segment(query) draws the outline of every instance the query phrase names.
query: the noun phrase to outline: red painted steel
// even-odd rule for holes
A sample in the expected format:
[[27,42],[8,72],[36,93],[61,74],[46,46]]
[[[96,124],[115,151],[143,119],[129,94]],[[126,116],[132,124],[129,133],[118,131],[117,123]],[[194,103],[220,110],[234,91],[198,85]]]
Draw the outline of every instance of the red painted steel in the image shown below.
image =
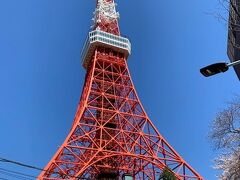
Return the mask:
[[[38,179],[44,180],[67,179],[106,179],[120,179],[124,173],[128,173],[132,175],[134,179],[140,180],[149,179],[153,180],[158,179],[163,169],[167,167],[173,172],[178,179],[188,180],[193,179],[202,180],[203,178],[180,157],[177,153],[160,134],[148,117],[142,106],[132,82],[126,61],[126,59],[122,54],[103,47],[98,47],[95,51],[87,71],[85,82],[81,98],[71,130],[65,141],[39,176]],[[97,25],[101,30],[119,35],[119,28],[116,20],[111,23],[105,23],[104,19],[101,24]]]
[[[94,29],[96,29],[98,26],[100,29],[100,30],[116,35],[120,35],[120,31],[118,23],[118,19],[116,18],[112,18],[114,19],[108,20],[110,19],[103,16],[105,15],[101,14],[97,14],[99,15],[96,15],[96,19],[98,19],[98,21],[96,21],[94,25]],[[107,2],[114,3],[114,0],[104,0]],[[99,5],[99,1],[97,1],[97,6]]]

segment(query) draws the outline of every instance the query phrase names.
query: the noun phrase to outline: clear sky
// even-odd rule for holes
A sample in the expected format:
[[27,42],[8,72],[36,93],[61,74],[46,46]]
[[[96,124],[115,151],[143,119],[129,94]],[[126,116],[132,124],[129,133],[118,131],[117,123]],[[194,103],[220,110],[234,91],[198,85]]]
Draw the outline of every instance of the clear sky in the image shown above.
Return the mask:
[[[131,40],[133,50],[128,62],[132,77],[139,96],[149,116],[160,132],[183,158],[203,176],[208,180],[215,180],[217,172],[212,168],[215,154],[207,137],[210,124],[215,115],[240,89],[237,77],[232,69],[225,73],[209,78],[205,78],[200,75],[199,69],[204,66],[222,60],[228,61],[226,53],[227,29],[226,23],[218,20],[208,13],[222,12],[217,0],[177,0],[173,1],[147,0],[119,0],[117,8],[121,14],[120,25],[122,34],[128,36]],[[80,52],[87,33],[90,27],[92,15],[95,5],[95,0],[0,0],[0,128],[0,157],[11,159],[43,168],[64,140],[70,129],[80,96],[83,84],[85,72],[80,63]],[[35,175],[40,172],[0,162],[0,167]],[[15,179],[3,174],[0,168],[0,178]]]

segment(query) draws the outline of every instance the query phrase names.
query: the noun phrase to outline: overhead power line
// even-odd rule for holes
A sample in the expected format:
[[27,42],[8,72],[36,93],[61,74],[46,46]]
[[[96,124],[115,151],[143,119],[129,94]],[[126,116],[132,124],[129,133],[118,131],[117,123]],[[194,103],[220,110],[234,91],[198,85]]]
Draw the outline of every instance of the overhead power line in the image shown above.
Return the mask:
[[31,175],[20,172],[10,170],[2,168],[0,168],[0,171],[5,171],[6,172],[15,174],[25,176],[31,178],[38,178],[35,176]]
[[[34,166],[30,165],[15,161],[3,158],[0,157],[0,162],[8,163],[17,165],[18,166],[24,167],[37,170],[39,171],[43,171],[48,172],[47,170]],[[0,168],[0,173],[3,173],[1,174],[6,173],[4,174],[14,173],[20,175],[24,175],[29,177],[30,178],[35,178],[37,177],[33,176],[22,173],[14,171],[7,170],[7,172],[2,172],[3,171],[3,168]],[[69,177],[76,178],[80,180],[87,180],[90,178],[85,178],[73,176],[69,175]],[[6,171],[6,169],[4,170],[5,171]],[[13,175],[15,176],[17,175]]]
[[[9,170],[2,168],[0,168],[0,174],[7,175],[5,176],[13,177],[17,179],[26,180],[31,180],[36,179],[36,177],[32,175],[27,174],[20,172]],[[40,171],[46,171],[43,169],[35,166],[29,165],[15,161],[3,158],[0,157],[0,162],[8,163],[23,167],[33,169]],[[4,178],[1,179],[5,180]]]
[[10,177],[12,178],[10,179],[15,178],[13,179],[26,180],[33,180],[33,178],[28,178],[24,176],[15,174],[13,173],[11,173],[3,171],[0,170],[0,174]]
[[0,161],[3,162],[9,163],[24,167],[37,170],[42,171],[47,171],[43,169],[35,166],[29,165],[15,161],[10,160],[3,158],[0,157]]

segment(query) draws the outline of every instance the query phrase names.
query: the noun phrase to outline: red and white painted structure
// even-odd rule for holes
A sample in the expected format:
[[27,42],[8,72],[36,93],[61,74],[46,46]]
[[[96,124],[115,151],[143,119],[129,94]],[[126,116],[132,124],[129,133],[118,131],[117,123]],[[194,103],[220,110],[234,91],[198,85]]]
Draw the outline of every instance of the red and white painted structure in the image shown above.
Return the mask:
[[204,180],[201,176],[189,165],[182,158],[168,143],[158,131],[147,115],[138,97],[131,78],[127,64],[127,58],[131,52],[131,46],[130,41],[126,38],[121,36],[118,24],[119,14],[116,12],[114,0],[98,0],[96,9],[94,13],[94,24],[91,31],[87,37],[85,44],[82,51],[82,62],[83,66],[86,70],[86,77],[80,102],[69,134],[64,142],[39,176],[38,179],[43,180],[76,179],[87,179],[91,180],[96,179],[129,179],[143,180],[147,179],[158,180],[162,170],[166,167],[175,174],[178,179],[189,180]]

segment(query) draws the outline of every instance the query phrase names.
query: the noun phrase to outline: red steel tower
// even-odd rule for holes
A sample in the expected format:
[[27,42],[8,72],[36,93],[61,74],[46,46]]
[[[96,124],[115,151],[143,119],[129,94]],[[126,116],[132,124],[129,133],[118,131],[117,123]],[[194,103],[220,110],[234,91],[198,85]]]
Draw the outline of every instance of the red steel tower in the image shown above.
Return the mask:
[[108,180],[130,179],[143,180],[147,179],[158,180],[162,171],[166,168],[173,173],[177,179],[190,180],[191,179],[204,180],[201,176],[183,160],[183,159],[168,143],[158,131],[148,117],[138,97],[131,78],[127,64],[127,59],[131,51],[131,45],[129,40],[125,37],[121,36],[118,21],[119,14],[116,12],[114,0],[98,0],[94,14],[94,24],[91,31],[88,35],[82,51],[82,62],[83,66],[86,70],[86,75],[84,87],[71,130],[69,134],[64,142],[39,176],[38,179],[43,180],[71,179]]

